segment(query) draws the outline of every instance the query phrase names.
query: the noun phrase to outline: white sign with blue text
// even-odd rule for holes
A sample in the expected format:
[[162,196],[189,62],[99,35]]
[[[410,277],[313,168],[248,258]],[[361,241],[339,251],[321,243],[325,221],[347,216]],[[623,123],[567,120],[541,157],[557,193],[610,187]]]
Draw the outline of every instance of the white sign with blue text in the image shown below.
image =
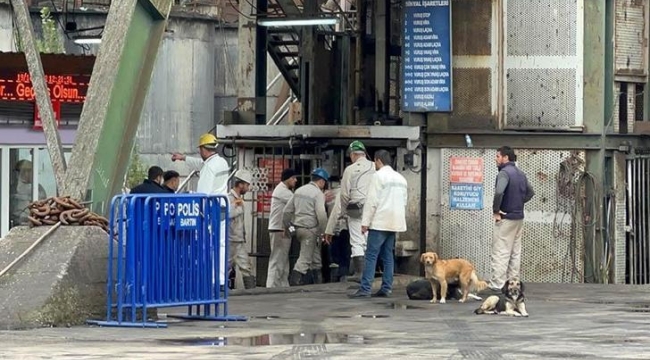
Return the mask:
[[194,230],[199,229],[201,213],[201,201],[198,199],[190,199],[181,198],[177,199],[161,200],[157,205],[161,206],[161,220],[159,223],[163,228],[168,229],[173,228],[177,230]]

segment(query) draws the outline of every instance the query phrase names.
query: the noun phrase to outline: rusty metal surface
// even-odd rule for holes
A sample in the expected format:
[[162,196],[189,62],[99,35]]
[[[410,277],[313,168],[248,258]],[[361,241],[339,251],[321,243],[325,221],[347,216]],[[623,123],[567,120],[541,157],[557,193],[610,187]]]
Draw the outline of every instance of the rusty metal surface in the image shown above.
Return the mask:
[[491,42],[492,0],[454,0],[452,4],[453,55],[491,55]]
[[[91,75],[95,60],[95,56],[91,55],[77,55],[55,54],[41,54],[41,59],[44,71],[48,75]],[[25,54],[21,52],[0,52],[0,71],[23,72],[27,72],[28,70]]]
[[616,0],[615,5],[615,67],[617,75],[639,75],[644,76],[647,72],[647,43],[646,12],[647,2],[636,0]]
[[530,69],[520,68],[518,69],[508,69],[507,76],[507,105],[506,110],[508,127],[564,128],[574,125],[576,120],[576,69]]
[[576,52],[576,32],[577,0],[532,0],[528,1],[508,0],[506,5],[507,9],[507,54],[513,56],[573,56]]
[[454,75],[453,91],[454,97],[454,114],[460,116],[466,115],[487,116],[491,116],[491,69],[487,68],[483,69],[459,68],[454,68]]

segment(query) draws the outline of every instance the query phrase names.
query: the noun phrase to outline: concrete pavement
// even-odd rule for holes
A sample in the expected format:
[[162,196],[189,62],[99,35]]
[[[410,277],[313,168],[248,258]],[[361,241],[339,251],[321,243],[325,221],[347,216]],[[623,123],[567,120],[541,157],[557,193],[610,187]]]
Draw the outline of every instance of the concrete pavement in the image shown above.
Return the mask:
[[[650,288],[645,286],[566,284],[527,284],[529,319],[490,315],[476,316],[472,312],[480,302],[431,304],[427,301],[408,301],[403,287],[396,288],[393,298],[386,299],[351,300],[344,295],[350,291],[344,283],[289,289],[297,292],[270,293],[262,288],[255,294],[232,296],[230,303],[231,313],[251,316],[250,321],[237,323],[185,322],[171,319],[168,329],[137,329],[82,327],[0,332],[0,359],[47,359],[72,357],[82,359],[215,359],[382,359],[390,357],[415,359],[650,359]],[[183,309],[167,309],[159,312],[181,313]]]

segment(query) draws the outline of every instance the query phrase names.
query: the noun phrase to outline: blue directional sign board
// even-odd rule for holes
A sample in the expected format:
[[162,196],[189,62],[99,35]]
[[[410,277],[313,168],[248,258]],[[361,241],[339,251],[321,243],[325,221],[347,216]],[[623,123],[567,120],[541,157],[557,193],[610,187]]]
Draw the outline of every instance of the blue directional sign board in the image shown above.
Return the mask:
[[452,60],[451,37],[451,0],[406,0],[404,12],[403,67],[402,100],[402,110],[408,112],[452,112]]

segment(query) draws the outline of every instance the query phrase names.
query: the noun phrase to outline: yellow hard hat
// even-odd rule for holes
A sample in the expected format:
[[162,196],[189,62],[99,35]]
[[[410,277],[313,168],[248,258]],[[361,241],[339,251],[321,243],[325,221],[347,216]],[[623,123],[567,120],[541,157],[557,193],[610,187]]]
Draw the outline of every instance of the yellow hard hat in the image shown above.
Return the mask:
[[199,139],[199,143],[198,147],[204,146],[211,147],[216,147],[218,142],[217,137],[210,133],[207,133],[202,135]]

